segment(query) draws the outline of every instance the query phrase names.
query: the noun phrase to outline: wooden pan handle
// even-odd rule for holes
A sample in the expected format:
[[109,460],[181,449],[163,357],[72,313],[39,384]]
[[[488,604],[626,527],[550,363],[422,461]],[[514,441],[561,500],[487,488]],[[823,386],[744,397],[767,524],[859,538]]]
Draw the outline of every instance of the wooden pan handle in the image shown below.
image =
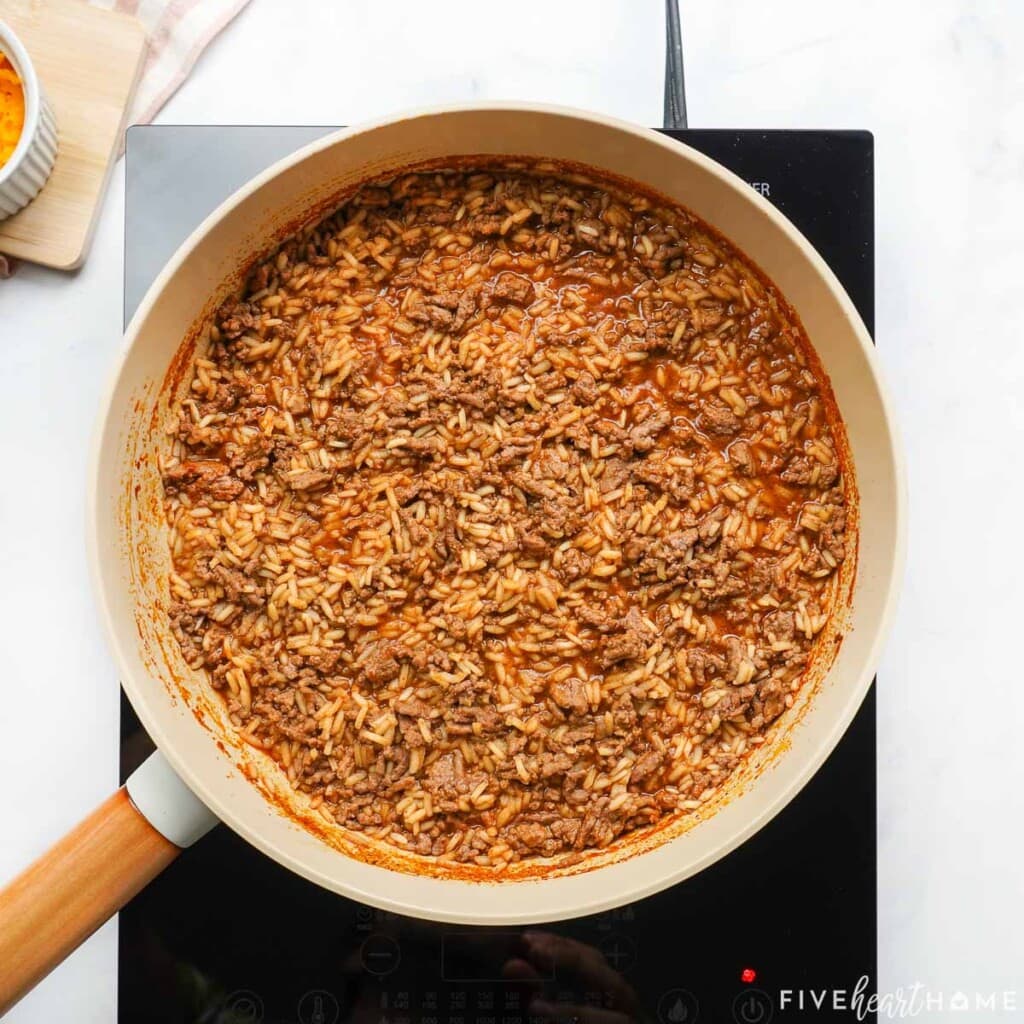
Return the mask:
[[131,774],[124,786],[0,893],[0,1016],[177,857],[179,853],[211,829],[218,820],[191,791],[157,750]]
[[0,892],[0,1017],[27,992],[176,858],[181,849],[162,836],[134,806],[125,788],[120,789]]

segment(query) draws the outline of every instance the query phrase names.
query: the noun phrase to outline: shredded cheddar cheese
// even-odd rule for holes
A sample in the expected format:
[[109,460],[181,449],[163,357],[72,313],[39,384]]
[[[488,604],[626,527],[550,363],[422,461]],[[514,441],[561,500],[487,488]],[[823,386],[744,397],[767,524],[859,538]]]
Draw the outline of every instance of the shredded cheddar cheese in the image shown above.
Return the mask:
[[6,56],[0,52],[0,167],[9,159],[17,145],[23,129],[25,112],[24,96],[19,76]]

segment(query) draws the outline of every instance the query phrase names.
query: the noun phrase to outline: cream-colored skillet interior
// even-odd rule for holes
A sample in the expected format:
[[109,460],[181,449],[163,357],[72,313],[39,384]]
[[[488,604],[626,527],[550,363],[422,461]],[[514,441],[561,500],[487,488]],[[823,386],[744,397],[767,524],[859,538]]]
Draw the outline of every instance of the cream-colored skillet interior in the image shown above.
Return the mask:
[[[216,211],[185,244],[147,295],[133,323],[98,441],[90,537],[101,609],[121,668],[123,685],[145,726],[182,777],[225,822],[282,864],[328,888],[395,911],[437,919],[484,923],[511,923],[565,918],[628,902],[693,874],[739,844],[793,797],[837,742],[869,686],[902,564],[902,477],[892,425],[865,329],[830,271],[795,229],[742,182],[700,154],[646,131],[591,115],[565,111],[490,106],[429,112],[329,137],[270,169]],[[239,273],[272,243],[359,183],[422,162],[470,156],[514,154],[589,165],[601,172],[631,179],[690,208],[730,239],[767,273],[797,311],[831,381],[845,423],[859,496],[858,555],[850,600],[839,623],[845,637],[824,678],[802,692],[813,697],[785,714],[768,749],[757,755],[706,812],[590,857],[576,868],[494,883],[433,876],[325,825],[308,815],[274,765],[234,739],[220,703],[202,677],[186,669],[166,621],[167,561],[156,454],[166,442],[163,429],[172,392],[163,383],[182,379],[181,340],[199,329],[215,304],[237,285]],[[319,823],[316,831],[303,826],[304,817]]]

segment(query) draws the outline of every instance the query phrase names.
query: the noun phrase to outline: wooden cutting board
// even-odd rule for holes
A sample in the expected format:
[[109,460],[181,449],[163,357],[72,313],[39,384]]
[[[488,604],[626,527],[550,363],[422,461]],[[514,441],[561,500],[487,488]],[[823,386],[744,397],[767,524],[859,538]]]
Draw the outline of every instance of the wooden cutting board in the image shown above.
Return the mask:
[[128,106],[142,68],[147,45],[141,24],[130,16],[89,6],[82,0],[0,0],[0,18],[13,28],[27,50],[56,116],[59,146],[53,174],[38,196],[22,211],[0,222],[0,253],[67,271],[79,267],[85,258],[125,125]]

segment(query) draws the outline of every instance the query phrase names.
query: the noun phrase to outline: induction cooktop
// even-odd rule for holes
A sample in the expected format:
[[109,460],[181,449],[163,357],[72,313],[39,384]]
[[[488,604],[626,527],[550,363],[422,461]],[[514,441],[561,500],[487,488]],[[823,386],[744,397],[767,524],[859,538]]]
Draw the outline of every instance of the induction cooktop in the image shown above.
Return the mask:
[[[222,825],[185,852],[120,914],[118,1021],[212,1024],[592,1024],[805,1021],[853,1020],[849,1009],[837,1009],[831,990],[871,995],[876,977],[876,766],[875,697],[873,688],[840,744],[811,782],[770,824],[713,867],[660,894],[597,916],[525,928],[471,928],[418,921],[357,904],[292,875]],[[873,141],[865,132],[688,130],[669,133],[731,168],[788,216],[817,248],[844,284],[869,328],[873,329]],[[224,197],[272,162],[331,130],[325,127],[143,126],[128,132],[125,234],[125,320],[177,246]],[[122,697],[121,770],[125,777],[153,747]]]

